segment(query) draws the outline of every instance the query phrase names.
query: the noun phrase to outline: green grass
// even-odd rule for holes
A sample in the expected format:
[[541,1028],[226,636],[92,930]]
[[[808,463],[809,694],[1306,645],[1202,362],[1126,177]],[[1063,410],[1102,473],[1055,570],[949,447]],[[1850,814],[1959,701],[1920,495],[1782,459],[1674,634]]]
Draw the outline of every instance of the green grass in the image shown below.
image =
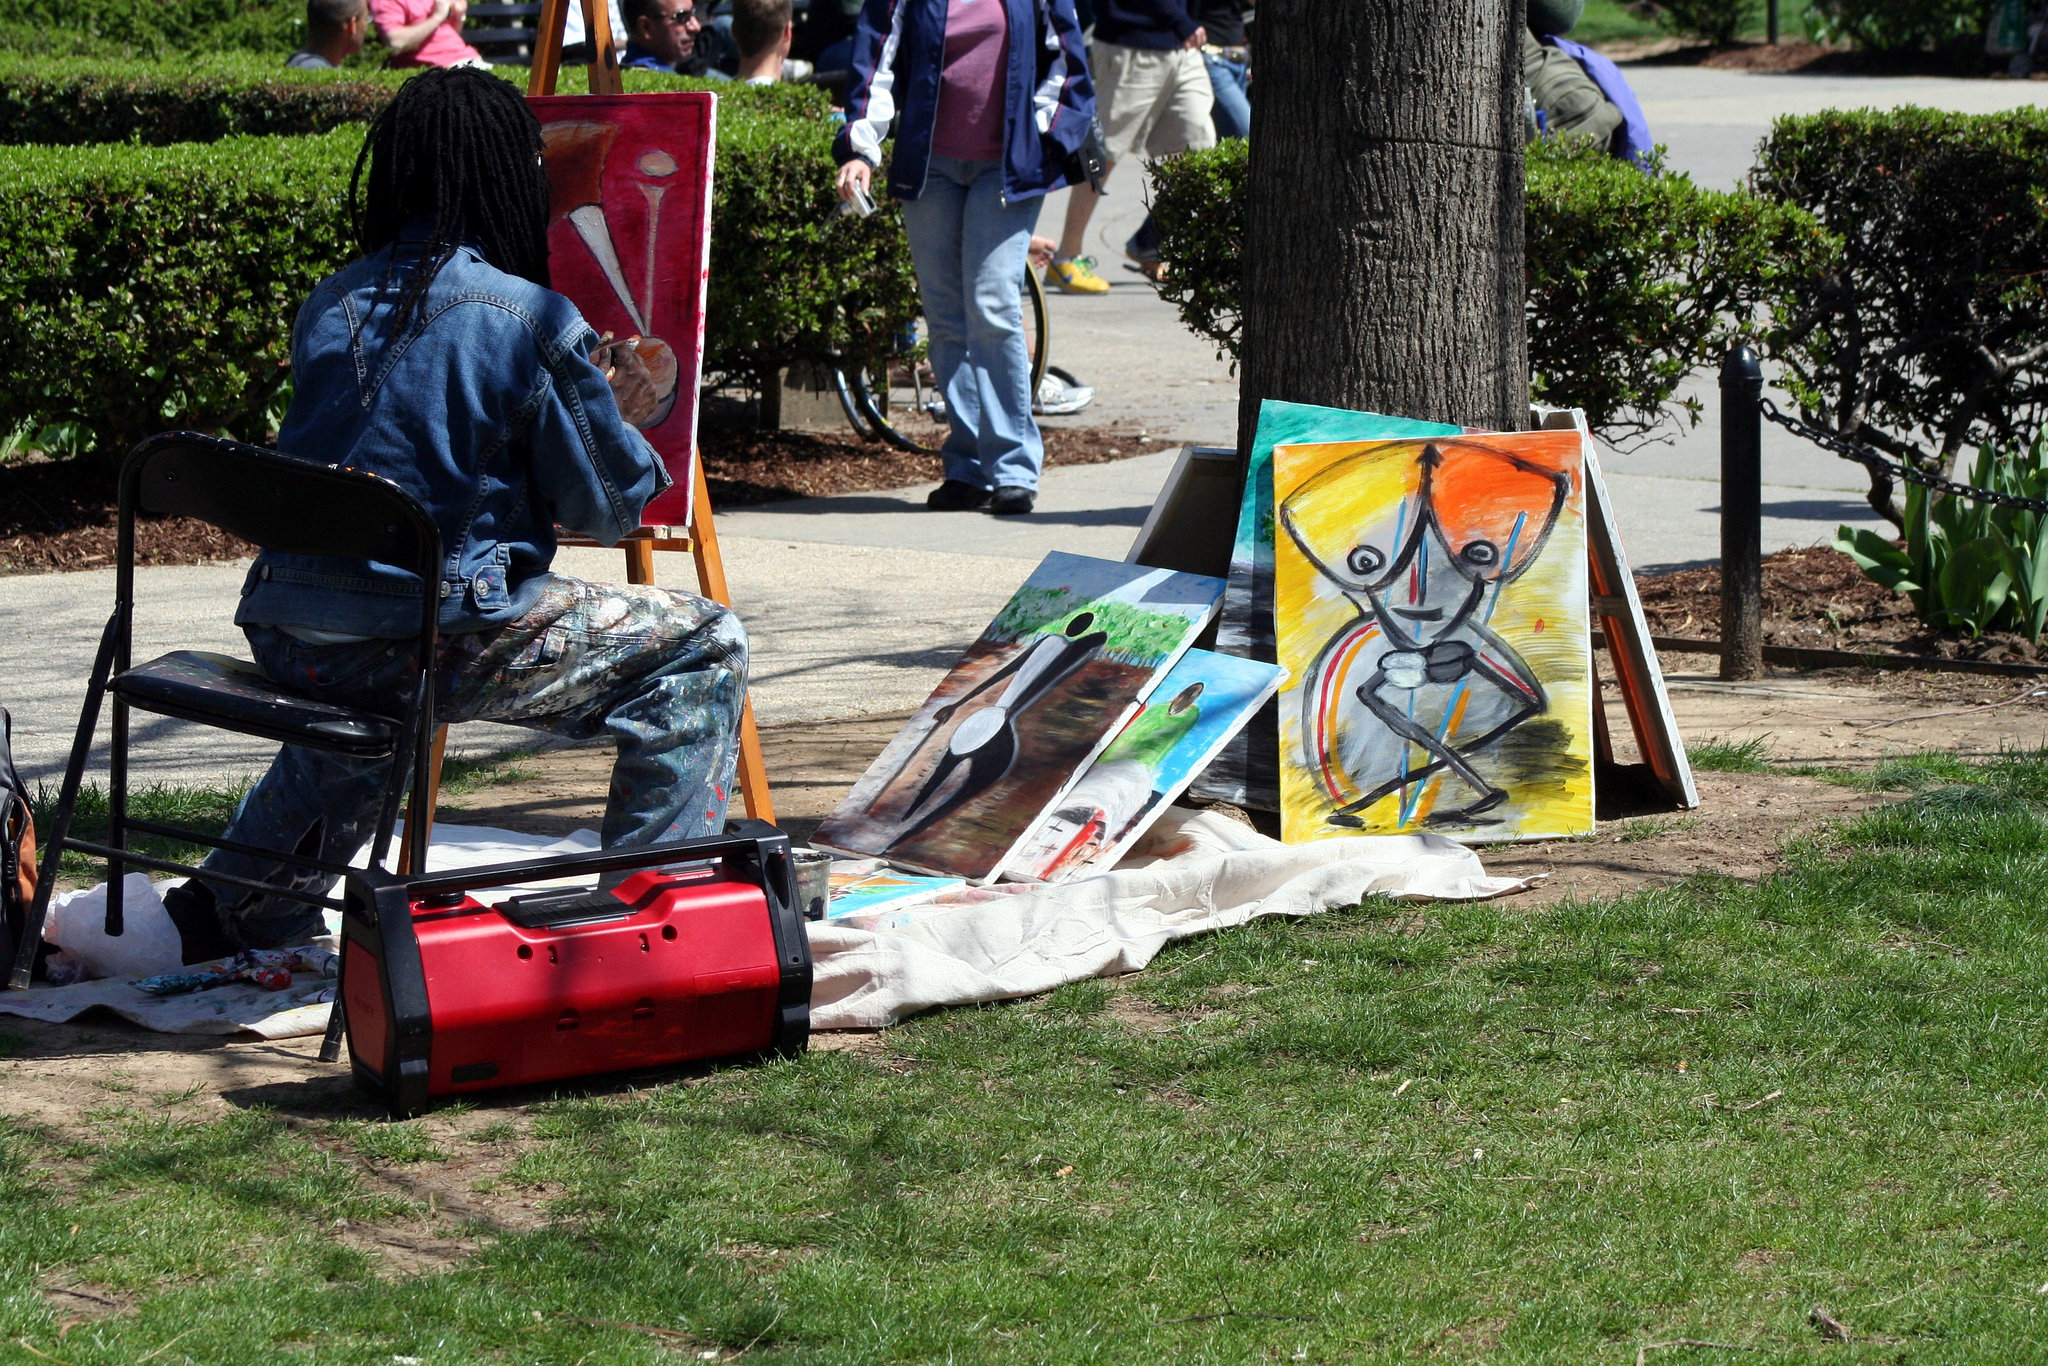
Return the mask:
[[[241,782],[222,785],[200,785],[157,783],[130,786],[127,809],[132,818],[193,828],[203,833],[217,835],[224,831],[249,783]],[[103,843],[108,831],[109,804],[106,790],[95,781],[81,785],[69,833],[76,837]],[[148,856],[194,862],[206,852],[201,845],[151,836],[134,837],[129,847]],[[52,831],[59,792],[55,784],[39,784],[30,804],[40,839]],[[102,861],[68,850],[61,863],[58,876],[77,881],[97,881],[106,875]]]
[[[1760,885],[1705,878],[1654,893],[1589,903],[1368,907],[1293,923],[1262,922],[1171,948],[1141,977],[1073,985],[1036,1001],[937,1013],[884,1035],[877,1056],[837,1053],[528,1106],[529,1146],[502,1183],[551,1191],[551,1224],[502,1237],[452,1273],[382,1281],[333,1225],[421,1212],[360,1172],[358,1158],[415,1181],[515,1133],[506,1109],[464,1143],[434,1142],[424,1128],[244,1113],[208,1123],[104,1111],[87,1139],[57,1139],[16,1120],[0,1132],[0,1345],[18,1340],[74,1366],[141,1361],[382,1363],[654,1363],[745,1353],[748,1362],[1374,1362],[1426,1357],[1513,1362],[1633,1362],[1641,1345],[1692,1338],[1751,1350],[1661,1348],[1652,1363],[2032,1361],[2048,1358],[2048,1100],[2040,1084],[2048,1024],[2048,756],[2016,755],[1948,770],[1867,816],[1787,849],[1782,872]],[[95,1286],[137,1297],[136,1309],[58,1337],[43,1285]],[[1857,1337],[1827,1343],[1809,1318],[1820,1306]]]
[[1768,737],[1755,737],[1739,741],[1721,737],[1711,737],[1703,741],[1688,744],[1687,751],[1691,766],[1697,770],[1742,773],[1757,773],[1769,771],[1771,767]]
[[[1652,41],[1672,35],[1622,0],[1587,0],[1583,16],[1568,37],[1575,41],[1593,46],[1611,43]],[[1810,0],[1782,0],[1780,11],[1781,40],[1800,41],[1805,37]],[[1761,40],[1767,35],[1764,0],[1758,0],[1742,33],[1743,38]]]

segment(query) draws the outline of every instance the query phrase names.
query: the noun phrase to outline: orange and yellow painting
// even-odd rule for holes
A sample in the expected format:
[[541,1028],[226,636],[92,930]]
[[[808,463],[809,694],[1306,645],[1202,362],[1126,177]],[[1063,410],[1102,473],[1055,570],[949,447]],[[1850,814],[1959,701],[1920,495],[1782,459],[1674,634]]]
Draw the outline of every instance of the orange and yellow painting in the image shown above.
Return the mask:
[[1570,431],[1284,446],[1274,450],[1276,644],[1289,678],[1280,696],[1282,830],[1289,843],[1347,835],[1431,831],[1469,842],[1570,836],[1593,829],[1591,676],[1582,436]]

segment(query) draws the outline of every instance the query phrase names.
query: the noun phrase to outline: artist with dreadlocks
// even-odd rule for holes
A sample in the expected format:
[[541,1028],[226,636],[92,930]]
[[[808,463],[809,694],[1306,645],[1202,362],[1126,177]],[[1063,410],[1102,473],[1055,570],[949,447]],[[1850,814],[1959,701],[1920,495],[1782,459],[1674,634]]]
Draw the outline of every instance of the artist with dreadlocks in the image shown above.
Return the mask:
[[[447,68],[409,80],[370,128],[350,192],[359,257],[319,285],[298,313],[291,342],[293,397],[278,439],[282,452],[382,473],[418,497],[440,526],[445,553],[440,595],[436,719],[504,721],[579,739],[611,732],[618,750],[602,834],[607,848],[701,835],[722,828],[747,673],[744,632],[728,611],[699,597],[653,587],[591,584],[549,573],[557,524],[613,544],[638,526],[642,508],[669,480],[633,423],[654,413],[654,383],[626,343],[601,344],[570,302],[547,287],[548,190],[539,123],[512,85],[481,71]],[[250,571],[237,615],[265,672],[308,696],[399,713],[416,672],[417,578],[384,565],[262,553]],[[347,862],[372,833],[383,764],[287,746],[241,804],[227,837],[259,847]],[[194,880],[167,898],[190,963],[245,947],[303,944],[321,931],[314,908]],[[216,851],[202,866],[314,891],[323,878]]]

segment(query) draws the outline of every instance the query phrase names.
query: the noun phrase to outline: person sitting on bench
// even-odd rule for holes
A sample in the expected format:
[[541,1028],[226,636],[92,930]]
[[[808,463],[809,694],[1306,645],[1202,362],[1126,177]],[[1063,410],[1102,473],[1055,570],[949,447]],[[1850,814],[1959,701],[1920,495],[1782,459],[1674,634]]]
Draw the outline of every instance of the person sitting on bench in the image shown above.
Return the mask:
[[[377,563],[261,553],[250,570],[237,615],[261,668],[276,682],[314,698],[402,716],[417,679],[418,593],[440,596],[436,720],[508,722],[579,740],[610,732],[618,746],[602,833],[607,849],[719,832],[732,785],[747,672],[746,635],[728,610],[697,596],[650,586],[587,583],[550,572],[557,524],[612,545],[639,526],[643,506],[670,483],[659,458],[631,424],[654,414],[654,381],[628,343],[602,344],[569,300],[548,288],[548,192],[539,122],[512,85],[478,70],[428,71],[405,84],[369,129],[350,194],[359,257],[319,284],[297,315],[291,338],[292,399],[277,440],[283,454],[377,472],[414,494],[441,528],[445,564],[438,584]],[[227,839],[345,864],[372,834],[389,763],[287,746],[238,806]],[[247,948],[304,944],[322,931],[317,907],[202,880],[206,868],[320,894],[329,876],[217,850],[167,901],[191,963]]]

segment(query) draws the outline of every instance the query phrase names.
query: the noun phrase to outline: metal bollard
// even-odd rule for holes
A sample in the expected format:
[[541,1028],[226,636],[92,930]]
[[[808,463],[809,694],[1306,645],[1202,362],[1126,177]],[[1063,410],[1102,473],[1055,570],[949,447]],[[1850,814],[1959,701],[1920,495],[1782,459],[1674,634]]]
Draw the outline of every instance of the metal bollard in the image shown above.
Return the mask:
[[1761,591],[1761,401],[1763,378],[1757,354],[1747,345],[1738,345],[1727,354],[1721,372],[1721,546],[1722,604],[1720,677],[1725,680],[1753,679],[1762,676]]
[[1780,40],[1780,0],[1767,0],[1767,40],[1770,45],[1777,45]]

